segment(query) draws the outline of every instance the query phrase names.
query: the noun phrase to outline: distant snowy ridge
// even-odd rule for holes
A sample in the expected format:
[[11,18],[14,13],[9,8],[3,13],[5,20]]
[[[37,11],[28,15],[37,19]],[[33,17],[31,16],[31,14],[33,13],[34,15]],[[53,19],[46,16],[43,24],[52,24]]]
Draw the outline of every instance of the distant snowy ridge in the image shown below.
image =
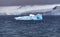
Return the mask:
[[7,6],[3,7],[5,6],[1,7],[0,8],[0,15],[18,15],[24,13],[25,13],[28,12],[26,13],[31,12],[37,12],[35,11],[40,12],[44,12],[52,10],[52,8],[54,8],[56,6],[60,6],[60,4],[55,4],[53,5],[36,5],[30,6],[32,5],[22,6]]

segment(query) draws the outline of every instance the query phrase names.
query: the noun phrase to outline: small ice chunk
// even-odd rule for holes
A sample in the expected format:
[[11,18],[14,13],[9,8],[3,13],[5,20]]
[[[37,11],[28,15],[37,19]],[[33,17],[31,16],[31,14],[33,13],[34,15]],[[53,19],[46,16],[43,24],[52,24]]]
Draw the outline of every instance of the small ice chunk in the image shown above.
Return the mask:
[[29,16],[36,16],[34,14],[30,14]]
[[38,14],[36,15],[37,19],[38,20],[42,20],[43,19],[42,14]]
[[37,14],[37,15],[30,14],[29,16],[25,16],[19,17],[15,17],[16,20],[42,20],[43,19],[41,14]]

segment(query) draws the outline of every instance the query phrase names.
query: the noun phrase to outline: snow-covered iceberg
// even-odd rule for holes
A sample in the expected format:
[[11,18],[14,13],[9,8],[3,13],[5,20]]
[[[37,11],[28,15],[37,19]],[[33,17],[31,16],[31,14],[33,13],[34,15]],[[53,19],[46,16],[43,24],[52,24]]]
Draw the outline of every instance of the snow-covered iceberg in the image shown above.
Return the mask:
[[42,20],[43,19],[42,14],[39,14],[35,15],[31,14],[28,16],[20,16],[22,17],[18,16],[20,17],[16,17],[13,19],[20,20]]

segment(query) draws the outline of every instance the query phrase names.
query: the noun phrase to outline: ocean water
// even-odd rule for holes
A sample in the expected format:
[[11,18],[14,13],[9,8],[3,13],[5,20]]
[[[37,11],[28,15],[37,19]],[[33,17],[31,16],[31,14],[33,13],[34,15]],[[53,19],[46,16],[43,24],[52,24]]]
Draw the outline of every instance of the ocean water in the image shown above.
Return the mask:
[[26,21],[22,21],[24,20],[18,21],[13,18],[17,16],[9,15],[11,16],[0,16],[0,37],[60,37],[60,16],[52,16],[54,15],[50,16],[43,16],[43,20],[39,21],[31,21],[33,20],[29,21],[30,20]]

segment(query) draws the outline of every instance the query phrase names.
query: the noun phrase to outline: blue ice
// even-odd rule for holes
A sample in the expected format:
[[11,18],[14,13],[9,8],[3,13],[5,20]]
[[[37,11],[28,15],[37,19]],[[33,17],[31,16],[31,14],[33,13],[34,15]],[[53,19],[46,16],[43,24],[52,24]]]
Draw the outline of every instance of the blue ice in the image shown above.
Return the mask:
[[35,15],[31,16],[33,15],[28,16],[24,16],[20,17],[19,15],[19,17],[15,17],[14,19],[19,20],[42,20],[43,19],[42,14],[36,14],[38,15]]

